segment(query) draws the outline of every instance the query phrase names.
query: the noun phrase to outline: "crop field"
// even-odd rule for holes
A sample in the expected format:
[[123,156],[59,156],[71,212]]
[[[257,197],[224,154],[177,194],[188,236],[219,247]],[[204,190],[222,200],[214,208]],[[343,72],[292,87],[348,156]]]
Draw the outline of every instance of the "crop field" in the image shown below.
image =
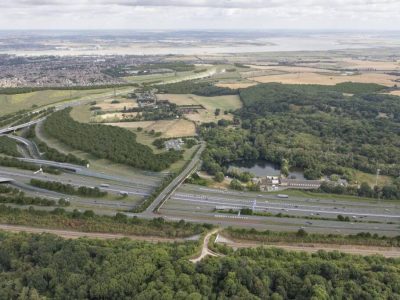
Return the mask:
[[219,87],[222,87],[234,89],[238,89],[245,88],[256,85],[258,83],[254,82],[250,82],[242,81],[244,82],[239,81],[237,82],[220,82],[216,84],[215,85]]
[[381,61],[361,60],[345,59],[340,62],[344,63],[346,67],[351,68],[368,69],[372,69],[382,71],[400,71],[400,61]]
[[180,119],[178,120],[167,120],[151,121],[129,122],[110,123],[106,125],[116,126],[129,129],[135,129],[140,127],[144,129],[142,130],[149,131],[153,130],[156,132],[160,132],[162,133],[161,137],[165,138],[180,137],[185,137],[192,136],[196,135],[196,131],[195,126],[192,122],[186,120]]
[[19,110],[32,108],[33,105],[40,107],[55,103],[78,98],[89,95],[97,94],[109,91],[106,89],[101,89],[97,90],[53,90],[37,91],[28,93],[9,95],[0,94],[0,106],[1,108],[0,115],[11,113]]
[[263,76],[248,78],[260,83],[276,82],[286,84],[311,84],[330,85],[334,85],[340,83],[347,82],[370,83],[375,83],[387,86],[393,86],[396,82],[397,77],[392,75],[376,73],[366,73],[354,75],[328,75],[321,73],[300,72],[296,73],[291,73],[279,75]]
[[391,96],[392,95],[400,96],[400,90],[398,90],[390,92]]

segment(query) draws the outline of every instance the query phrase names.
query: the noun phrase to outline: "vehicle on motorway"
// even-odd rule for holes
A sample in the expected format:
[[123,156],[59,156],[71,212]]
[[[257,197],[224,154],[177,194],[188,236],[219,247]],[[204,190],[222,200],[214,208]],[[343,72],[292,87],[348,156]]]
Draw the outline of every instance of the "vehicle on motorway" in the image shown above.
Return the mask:
[[289,196],[285,194],[278,194],[277,197],[280,198],[289,198]]
[[101,185],[100,183],[100,187],[106,188],[111,187],[109,186],[111,185],[107,184],[102,183]]

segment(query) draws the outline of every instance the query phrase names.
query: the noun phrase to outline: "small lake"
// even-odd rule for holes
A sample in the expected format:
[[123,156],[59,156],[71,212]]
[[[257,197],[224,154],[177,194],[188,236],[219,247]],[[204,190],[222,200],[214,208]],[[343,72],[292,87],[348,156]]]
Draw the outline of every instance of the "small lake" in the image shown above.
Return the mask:
[[[260,160],[248,160],[246,161],[239,161],[230,163],[227,167],[232,167],[237,168],[244,172],[246,171],[251,173],[259,177],[272,176],[280,176],[280,169],[279,165],[271,163],[266,161]],[[301,179],[305,179],[302,170],[290,170],[289,178]]]

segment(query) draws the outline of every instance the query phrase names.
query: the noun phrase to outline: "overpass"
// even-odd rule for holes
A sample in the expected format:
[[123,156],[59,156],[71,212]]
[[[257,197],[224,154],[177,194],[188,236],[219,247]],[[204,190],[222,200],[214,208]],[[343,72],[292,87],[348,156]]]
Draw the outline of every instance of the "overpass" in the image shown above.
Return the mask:
[[35,120],[22,124],[14,126],[13,126],[6,128],[0,129],[0,134],[3,134],[13,132],[17,130],[29,127],[38,123],[39,122],[43,121],[46,118],[45,117]]
[[14,181],[13,179],[8,178],[4,178],[0,177],[0,184],[3,183],[10,183]]
[[196,171],[199,164],[201,155],[204,150],[206,145],[205,142],[201,142],[201,144],[194,156],[182,172],[176,177],[172,181],[156,198],[147,208],[142,214],[149,214],[156,213],[162,205],[180,185],[192,174]]
[[63,169],[70,171],[72,171],[78,173],[82,171],[84,169],[86,169],[86,167],[82,166],[65,163],[63,163],[51,161],[39,159],[23,158],[17,158],[18,160],[26,162],[43,166],[47,166],[52,167]]
[[[40,151],[39,150],[36,144],[30,140],[22,137],[10,134],[8,134],[7,137],[11,138],[24,145],[27,149],[28,150],[31,157],[36,159],[40,159],[41,157]],[[0,135],[1,137],[1,133]]]

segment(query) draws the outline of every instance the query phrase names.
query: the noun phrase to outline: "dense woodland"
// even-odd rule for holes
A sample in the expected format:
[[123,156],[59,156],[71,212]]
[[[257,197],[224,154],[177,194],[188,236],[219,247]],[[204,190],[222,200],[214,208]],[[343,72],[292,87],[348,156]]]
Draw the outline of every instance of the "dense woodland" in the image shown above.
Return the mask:
[[193,94],[201,96],[207,96],[209,97],[214,96],[229,95],[233,95],[238,93],[238,91],[233,89],[220,87],[216,86],[211,83],[207,82],[191,81],[182,81],[184,82],[175,83],[171,84],[159,85],[157,87],[160,93],[183,94]]
[[172,150],[158,154],[154,154],[151,148],[136,142],[136,135],[130,131],[122,128],[97,124],[86,124],[77,122],[72,119],[69,114],[71,109],[70,108],[56,112],[46,119],[44,125],[44,129],[47,134],[74,148],[90,153],[99,158],[104,158],[115,162],[129,165],[137,168],[154,171],[160,171],[167,168],[182,157],[182,153]]
[[3,154],[8,155],[6,156],[20,157],[21,155],[18,150],[16,141],[6,136],[0,136],[0,153]]
[[201,133],[209,146],[204,154],[206,170],[213,174],[223,169],[224,164],[237,160],[246,160],[261,159],[284,166],[283,173],[292,167],[304,169],[305,176],[310,179],[317,179],[324,175],[337,174],[351,181],[350,168],[374,174],[379,167],[381,174],[397,177],[400,173],[400,104],[399,97],[389,95],[370,93],[383,88],[374,84],[361,84],[347,83],[334,86],[304,85],[285,85],[272,83],[254,86],[239,91],[244,107],[236,112],[236,117],[241,119],[241,128],[234,128],[204,124],[201,129]]
[[187,242],[183,244],[155,244],[125,240],[104,241],[83,239],[75,240],[66,240],[50,235],[2,234],[0,236],[0,299],[40,299],[44,296],[48,299],[186,299],[292,299],[398,299],[400,295],[400,260],[383,258],[378,256],[365,257],[345,255],[338,252],[328,253],[322,251],[314,254],[287,252],[277,249],[242,249],[221,258],[210,257],[197,264],[190,263],[188,258],[198,250],[197,242]]

